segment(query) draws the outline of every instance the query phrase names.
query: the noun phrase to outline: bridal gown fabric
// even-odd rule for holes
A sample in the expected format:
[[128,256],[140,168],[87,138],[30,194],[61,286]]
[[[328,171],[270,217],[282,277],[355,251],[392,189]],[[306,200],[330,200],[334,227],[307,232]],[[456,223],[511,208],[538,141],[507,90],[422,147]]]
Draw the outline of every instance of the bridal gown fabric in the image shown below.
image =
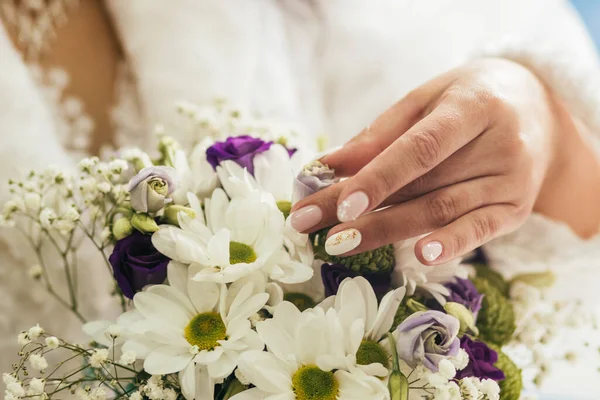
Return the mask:
[[[173,105],[180,100],[203,104],[218,96],[270,119],[302,126],[303,131],[315,134],[304,139],[313,144],[318,134],[328,133],[331,145],[338,145],[352,137],[398,99],[431,78],[483,53],[510,33],[517,42],[530,43],[556,53],[556,57],[571,61],[573,70],[598,70],[598,58],[580,20],[564,0],[501,1],[457,0],[227,0],[107,0],[108,5],[135,81],[148,135],[137,144],[150,149],[154,140],[150,127],[158,123],[185,144],[187,137]],[[565,226],[534,215],[519,231],[490,243],[485,249],[494,267],[509,278],[519,273],[552,269],[558,278],[552,297],[581,299],[587,306],[600,309],[600,237],[582,241]],[[68,167],[73,163],[58,141],[50,110],[4,31],[0,30],[0,177],[3,183],[15,174],[54,163]],[[76,337],[77,324],[26,277],[28,267],[33,261],[26,257],[25,244],[6,239],[0,250],[0,367],[6,371],[16,347],[14,340],[17,331],[38,322],[43,326]],[[558,363],[542,389],[546,393],[570,399],[595,399],[600,388],[599,366],[585,360],[574,365]],[[85,301],[89,317],[106,314],[111,304],[104,286],[95,283],[105,281],[99,268],[90,268]],[[548,80],[547,84],[566,96],[567,107],[577,100],[567,84]],[[589,127],[600,137],[598,125]]]

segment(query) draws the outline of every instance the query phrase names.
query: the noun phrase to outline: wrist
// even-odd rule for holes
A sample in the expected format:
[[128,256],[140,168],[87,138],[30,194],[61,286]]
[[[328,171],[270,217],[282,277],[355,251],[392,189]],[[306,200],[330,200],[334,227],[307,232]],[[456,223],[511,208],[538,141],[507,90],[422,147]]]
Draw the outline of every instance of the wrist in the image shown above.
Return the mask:
[[555,100],[554,111],[555,124],[556,128],[551,147],[551,156],[548,161],[547,171],[538,194],[533,210],[550,218],[567,224],[575,233],[584,238],[590,237],[598,233],[600,226],[600,165],[592,148],[583,136],[586,128],[582,123],[578,125],[561,103]]

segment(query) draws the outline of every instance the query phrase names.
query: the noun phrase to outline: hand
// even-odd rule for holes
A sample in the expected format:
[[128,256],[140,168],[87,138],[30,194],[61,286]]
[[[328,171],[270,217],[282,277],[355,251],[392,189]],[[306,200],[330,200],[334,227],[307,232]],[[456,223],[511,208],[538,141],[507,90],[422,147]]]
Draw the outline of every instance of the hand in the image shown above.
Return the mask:
[[292,225],[299,231],[313,231],[342,222],[330,230],[328,251],[332,254],[355,254],[401,240],[432,232],[417,243],[415,252],[421,262],[429,265],[443,263],[463,255],[496,237],[516,229],[523,223],[536,204],[545,182],[553,182],[551,165],[559,156],[563,123],[559,117],[563,111],[549,92],[528,69],[507,60],[491,59],[452,71],[429,82],[412,92],[384,113],[369,127],[339,150],[321,160],[348,179],[300,201],[293,206]]

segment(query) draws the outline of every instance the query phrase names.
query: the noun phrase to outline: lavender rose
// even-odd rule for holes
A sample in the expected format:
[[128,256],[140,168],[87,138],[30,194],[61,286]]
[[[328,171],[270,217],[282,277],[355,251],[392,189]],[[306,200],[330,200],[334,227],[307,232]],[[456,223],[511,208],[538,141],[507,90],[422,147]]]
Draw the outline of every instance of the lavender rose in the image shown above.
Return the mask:
[[457,372],[456,379],[462,379],[468,377],[474,377],[482,379],[491,379],[495,381],[501,381],[505,379],[505,375],[503,371],[493,365],[498,361],[498,356],[497,352],[489,348],[484,342],[474,341],[466,335],[461,338],[460,347],[465,350],[469,357],[469,364],[462,370]]
[[173,200],[169,197],[176,188],[176,171],[174,168],[162,166],[147,167],[142,170],[129,181],[129,188],[132,206],[136,211],[146,213],[150,212],[152,213],[161,210],[164,206]]
[[206,152],[207,160],[215,170],[218,165],[223,161],[228,160],[232,160],[242,167],[247,169],[250,174],[254,175],[254,168],[253,161],[255,156],[268,150],[274,142],[266,142],[261,139],[245,135],[227,138],[225,142],[217,142],[208,148]]
[[415,313],[404,320],[397,328],[395,332],[397,350],[400,358],[413,368],[422,363],[430,370],[437,372],[439,362],[443,359],[457,355],[460,345],[460,341],[457,336],[460,324],[456,318],[439,311],[430,310]]
[[[347,278],[353,278],[360,275],[342,264],[332,264],[324,263],[321,268],[321,275],[325,291],[325,296],[328,297],[337,294],[340,284]],[[391,284],[391,276],[387,274],[375,274],[371,275],[366,275],[362,276],[370,283],[379,299],[380,299],[390,290]]]
[[478,313],[481,308],[483,298],[483,294],[479,293],[474,284],[470,280],[466,279],[457,278],[455,282],[444,285],[449,289],[450,293],[447,300],[461,304],[471,311],[476,319]]
[[109,260],[113,270],[114,277],[125,296],[130,299],[145,286],[151,284],[159,284],[165,281],[167,274],[167,269],[170,259],[159,252],[153,245],[151,240],[151,236],[134,231],[131,235],[117,242]]
[[305,166],[295,179],[293,190],[293,202],[296,202],[319,191],[339,182],[339,178],[335,178],[335,171],[327,166],[318,161],[313,161],[313,162]]

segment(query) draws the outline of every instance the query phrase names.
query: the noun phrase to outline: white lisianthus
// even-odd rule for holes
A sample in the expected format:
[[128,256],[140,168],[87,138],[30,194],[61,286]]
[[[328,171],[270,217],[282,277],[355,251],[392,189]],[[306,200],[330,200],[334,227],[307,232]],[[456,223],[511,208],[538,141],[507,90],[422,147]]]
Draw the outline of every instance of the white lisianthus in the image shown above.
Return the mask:
[[[261,350],[264,345],[257,333],[251,329],[250,318],[266,305],[270,294],[262,293],[255,294],[253,282],[249,282],[239,289],[234,297],[229,295],[229,291],[225,285],[212,282],[198,282],[188,278],[197,272],[177,263],[171,263],[168,270],[168,278],[171,286],[157,285],[135,295],[134,306],[144,319],[134,324],[138,334],[130,338],[123,346],[124,351],[135,351],[138,358],[144,359],[144,371],[154,375],[179,373],[182,391],[187,398],[192,399],[199,391],[210,392],[215,381],[221,381],[232,373],[237,365],[240,354],[252,350]],[[201,375],[200,370],[204,370],[206,379],[199,383],[196,375]]]
[[[335,310],[331,309],[326,312],[319,307],[301,312],[289,302],[283,302],[275,308],[273,318],[257,324],[257,330],[267,347],[268,351],[251,351],[243,354],[240,359],[239,368],[242,375],[256,387],[233,396],[231,400],[246,400],[267,398],[296,399],[312,398],[314,393],[318,391],[320,398],[347,400],[371,399],[378,400],[389,400],[389,391],[380,379],[367,375],[361,370],[348,365],[347,358],[344,347],[344,335],[352,333],[359,342],[363,332],[345,332]],[[319,381],[319,387],[313,386]]]
[[[388,376],[389,360],[391,355],[380,342],[386,340],[386,335],[392,327],[397,309],[405,295],[406,289],[401,288],[388,292],[383,298],[379,306],[376,295],[370,283],[364,277],[346,278],[339,287],[337,295],[329,297],[320,305],[325,308],[333,307],[337,312],[345,332],[349,332],[361,328],[361,342],[350,340],[345,343],[346,353],[356,357],[357,366],[369,375]],[[380,362],[372,362],[367,365],[367,360],[377,360]],[[347,339],[354,339],[353,335],[348,335]]]
[[[236,197],[230,200],[222,189],[216,189],[210,199],[205,200],[206,226],[201,215],[193,219],[183,213],[179,214],[180,227],[170,226],[162,226],[160,230],[154,234],[152,240],[154,245],[160,252],[173,260],[196,266],[198,271],[194,279],[224,283],[230,283],[256,271],[264,271],[271,279],[286,283],[294,283],[306,281],[312,276],[312,268],[297,261],[291,259],[283,247],[283,216],[272,202],[259,191],[253,191],[246,196]],[[202,211],[199,206],[197,212]]]
[[181,150],[175,151],[174,163],[174,167],[177,171],[179,178],[179,183],[177,189],[172,195],[175,204],[184,205],[188,205],[188,193],[192,193],[196,195],[201,199],[211,196],[212,192],[218,187],[219,183],[217,174],[206,158],[206,149],[215,142],[211,138],[206,138],[194,147],[189,157]]
[[468,269],[461,265],[461,260],[457,259],[441,265],[429,266],[420,263],[414,254],[414,248],[416,243],[421,237],[419,237],[403,241],[394,244],[396,265],[392,275],[392,283],[394,287],[406,287],[406,295],[413,296],[417,288],[429,293],[443,306],[446,302],[446,296],[450,295],[449,290],[443,284],[453,281],[456,277],[468,279]]

